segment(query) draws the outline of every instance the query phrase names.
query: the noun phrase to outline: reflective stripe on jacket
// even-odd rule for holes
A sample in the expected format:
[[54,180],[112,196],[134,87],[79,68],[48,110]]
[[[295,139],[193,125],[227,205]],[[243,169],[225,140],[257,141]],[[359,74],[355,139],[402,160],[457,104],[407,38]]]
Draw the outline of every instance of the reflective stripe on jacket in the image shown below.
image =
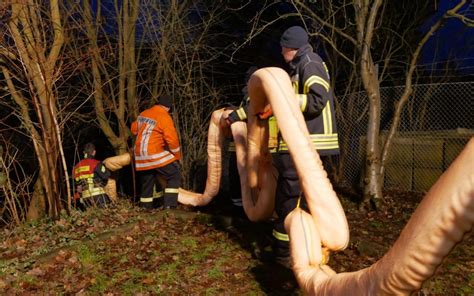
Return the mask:
[[155,105],[141,113],[136,121],[132,123],[131,129],[133,134],[137,135],[134,152],[135,158],[135,168],[139,171],[152,169],[161,167],[180,159],[180,148],[178,136],[172,119],[167,110],[160,105]]

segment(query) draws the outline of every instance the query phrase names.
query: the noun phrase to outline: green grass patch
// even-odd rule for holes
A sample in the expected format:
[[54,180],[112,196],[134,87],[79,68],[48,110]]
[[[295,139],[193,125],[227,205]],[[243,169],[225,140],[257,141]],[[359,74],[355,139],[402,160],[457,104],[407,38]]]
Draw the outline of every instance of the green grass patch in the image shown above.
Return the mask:
[[219,279],[224,277],[224,275],[222,271],[220,270],[220,266],[214,266],[210,271],[209,269],[208,276],[212,279]]
[[217,288],[214,288],[210,287],[212,288],[207,288],[205,291],[205,295],[208,296],[219,295],[219,292]]
[[89,290],[94,293],[99,293],[101,294],[105,292],[108,287],[107,282],[108,284],[108,278],[104,275],[100,274],[96,274],[94,279],[94,283],[89,287]]
[[85,266],[88,267],[88,266],[92,266],[95,268],[99,268],[100,262],[100,257],[95,253],[93,249],[90,249],[87,245],[83,244],[78,248],[77,257],[80,262]]
[[161,265],[157,273],[159,276],[159,278],[164,278],[167,282],[172,281],[178,281],[180,277],[180,273],[178,269],[179,262],[174,262],[170,263]]
[[204,261],[212,253],[215,248],[214,246],[206,246],[206,248],[199,252],[196,252],[191,255],[191,257],[194,261],[199,262]]
[[125,282],[126,283],[121,284],[119,288],[120,288],[121,293],[128,296],[136,295],[138,293],[143,293],[144,291],[142,284],[131,279],[130,279]]
[[192,250],[197,248],[197,242],[194,238],[190,237],[184,237],[186,238],[182,239],[182,244],[184,247]]

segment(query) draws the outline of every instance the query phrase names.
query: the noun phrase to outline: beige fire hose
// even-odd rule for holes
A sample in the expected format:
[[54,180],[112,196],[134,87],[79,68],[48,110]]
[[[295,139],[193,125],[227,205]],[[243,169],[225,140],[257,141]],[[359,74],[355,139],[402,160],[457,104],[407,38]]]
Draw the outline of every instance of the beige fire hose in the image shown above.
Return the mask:
[[[397,241],[385,256],[373,265],[360,271],[337,274],[325,263],[322,246],[335,250],[344,248],[348,240],[348,229],[344,214],[318,157],[311,146],[303,119],[293,96],[290,81],[285,72],[276,68],[264,68],[254,73],[249,83],[251,102],[250,114],[262,111],[266,104],[270,103],[276,118],[286,118],[279,126],[296,166],[309,207],[310,214],[297,208],[287,216],[285,223],[290,239],[292,265],[297,281],[307,295],[408,295],[419,289],[424,281],[431,277],[444,258],[472,227],[474,223],[474,138],[470,141],[464,150],[430,190],[413,215]],[[254,171],[251,175],[257,179],[259,175],[252,161],[248,167]],[[250,184],[258,184],[258,180],[250,180]],[[259,159],[258,150],[252,159]],[[249,130],[253,126],[249,122]]]

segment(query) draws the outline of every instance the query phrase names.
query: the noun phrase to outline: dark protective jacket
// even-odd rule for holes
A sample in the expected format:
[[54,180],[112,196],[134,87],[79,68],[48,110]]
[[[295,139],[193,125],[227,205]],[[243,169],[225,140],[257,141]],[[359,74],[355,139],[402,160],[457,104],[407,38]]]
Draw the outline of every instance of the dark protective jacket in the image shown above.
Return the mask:
[[[336,121],[335,117],[334,98],[333,91],[330,84],[330,77],[326,66],[324,62],[318,54],[314,53],[311,46],[308,44],[299,49],[292,62],[289,63],[290,69],[289,74],[302,111],[313,143],[316,149],[321,156],[339,154],[339,146]],[[247,120],[247,101],[236,110],[229,115],[230,122],[241,121]],[[276,152],[287,153],[289,149],[279,134],[278,146]],[[277,130],[276,125],[270,124],[270,136]],[[273,153],[276,149],[271,149]]]
[[[339,147],[334,105],[334,96],[330,84],[330,79],[326,65],[318,54],[314,53],[311,46],[308,44],[299,49],[293,60],[289,63],[290,69],[289,74],[308,128],[312,142],[320,155],[332,155],[339,154]],[[288,148],[286,144],[280,136],[278,148],[278,152],[287,152]]]

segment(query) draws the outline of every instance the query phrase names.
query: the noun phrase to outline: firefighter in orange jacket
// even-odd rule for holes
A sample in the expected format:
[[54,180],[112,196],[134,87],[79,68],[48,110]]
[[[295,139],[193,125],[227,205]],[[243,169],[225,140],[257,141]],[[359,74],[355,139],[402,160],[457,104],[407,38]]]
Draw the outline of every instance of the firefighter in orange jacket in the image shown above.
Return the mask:
[[[178,188],[180,187],[181,179],[178,162],[181,156],[179,140],[174,124],[169,112],[172,106],[172,97],[164,95],[160,97],[158,104],[140,113],[136,121],[132,123],[131,130],[136,137],[134,152],[135,160],[135,169],[139,172],[140,189],[140,206],[146,208],[155,208],[162,204],[166,208],[177,208]],[[163,199],[161,199],[161,192],[154,192],[154,187],[158,176],[163,177],[166,181],[166,186],[164,190]]]
[[110,171],[98,160],[94,159],[96,152],[95,145],[91,143],[85,144],[83,149],[84,157],[73,169],[73,177],[76,183],[75,203],[80,207],[89,207],[91,206],[104,207],[111,202],[103,187],[105,186],[110,175]]

